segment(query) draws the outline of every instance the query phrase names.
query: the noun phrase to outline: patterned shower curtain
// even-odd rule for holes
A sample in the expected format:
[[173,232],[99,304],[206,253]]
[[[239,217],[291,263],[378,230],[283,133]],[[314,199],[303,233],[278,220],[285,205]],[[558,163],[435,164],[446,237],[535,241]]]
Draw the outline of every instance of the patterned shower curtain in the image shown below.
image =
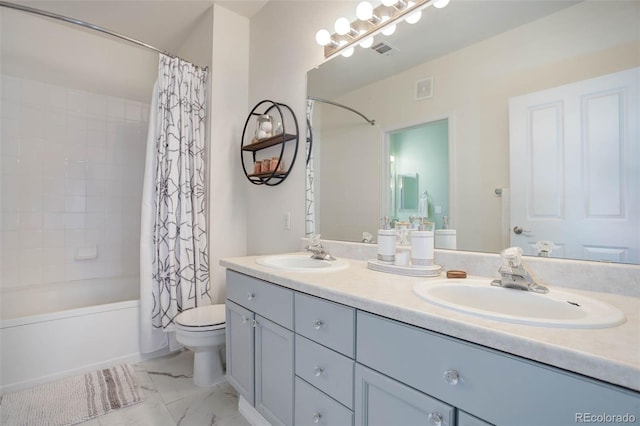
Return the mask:
[[169,340],[165,331],[172,331],[174,318],[183,310],[211,303],[210,294],[206,216],[205,168],[206,160],[206,89],[207,71],[181,59],[160,55],[158,75],[151,106],[143,191],[141,245],[141,349],[144,354],[166,347]]
[[308,130],[307,128],[306,155],[307,160],[306,169],[306,195],[305,218],[305,236],[315,235],[315,207],[314,184],[314,179],[313,156],[312,147],[313,131],[312,122],[314,101],[310,99],[307,99],[307,104],[306,113]]

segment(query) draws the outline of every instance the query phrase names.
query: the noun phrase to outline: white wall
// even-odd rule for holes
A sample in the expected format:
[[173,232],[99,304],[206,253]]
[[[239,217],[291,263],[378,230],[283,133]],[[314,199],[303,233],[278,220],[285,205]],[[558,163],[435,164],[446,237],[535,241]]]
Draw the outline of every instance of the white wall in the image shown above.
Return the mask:
[[225,269],[219,266],[220,258],[245,255],[247,248],[247,216],[246,183],[240,164],[240,143],[243,125],[248,111],[249,53],[249,20],[220,6],[213,6],[213,37],[212,64],[210,69],[211,93],[210,114],[211,122],[210,129],[211,139],[209,204],[210,208],[209,244],[210,254],[209,260],[214,301],[223,302],[225,298]]
[[1,60],[2,73],[6,74],[90,92],[125,98],[145,102],[149,102],[157,70],[157,54],[151,51],[97,32],[62,23],[27,13],[6,8],[0,8],[0,28]]
[[[331,26],[342,10],[351,12],[355,4],[351,2],[282,1],[272,0],[251,19],[250,54],[249,105],[246,115],[259,100],[270,99],[287,104],[295,111],[300,127],[300,134],[298,157],[291,173],[285,181],[278,186],[270,187],[253,185],[243,177],[243,183],[248,195],[247,226],[247,254],[271,253],[297,250],[304,234],[305,160],[306,72],[323,61],[323,49],[315,43],[315,34],[319,28]],[[283,230],[283,212],[291,212],[291,230]]]

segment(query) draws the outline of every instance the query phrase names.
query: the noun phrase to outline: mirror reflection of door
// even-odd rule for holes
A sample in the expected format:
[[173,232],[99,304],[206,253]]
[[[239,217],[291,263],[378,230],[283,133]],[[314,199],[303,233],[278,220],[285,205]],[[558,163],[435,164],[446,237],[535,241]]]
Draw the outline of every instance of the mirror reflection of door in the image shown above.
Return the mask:
[[450,202],[449,137],[448,118],[394,131],[387,134],[386,163],[382,167],[388,171],[389,180],[385,183],[386,197],[389,207],[384,214],[400,221],[408,222],[410,216],[425,216],[427,220],[436,224],[436,229],[442,229],[442,216],[450,217]]
[[556,247],[550,256],[580,259],[640,263],[640,172],[637,166],[637,159],[640,154],[640,113],[638,93],[640,89],[640,67],[510,99],[510,126],[511,244],[522,247],[526,254],[537,255],[536,242],[551,239]]

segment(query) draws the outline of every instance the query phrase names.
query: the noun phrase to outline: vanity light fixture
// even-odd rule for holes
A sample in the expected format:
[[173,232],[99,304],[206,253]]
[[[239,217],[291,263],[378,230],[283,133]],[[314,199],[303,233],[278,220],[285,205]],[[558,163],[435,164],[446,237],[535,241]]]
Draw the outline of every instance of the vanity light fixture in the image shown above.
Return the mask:
[[389,36],[395,32],[397,23],[404,21],[410,24],[414,24],[419,21],[422,15],[422,10],[431,5],[441,8],[446,6],[450,0],[381,0],[382,4],[374,8],[370,2],[366,0],[357,4],[356,13],[357,19],[351,22],[346,18],[342,17],[337,19],[334,26],[335,33],[331,34],[325,29],[319,30],[316,35],[316,42],[324,47],[324,53],[325,59],[329,59],[338,54],[348,57],[354,53],[353,46],[359,45],[367,49],[373,45],[373,38],[380,33]]

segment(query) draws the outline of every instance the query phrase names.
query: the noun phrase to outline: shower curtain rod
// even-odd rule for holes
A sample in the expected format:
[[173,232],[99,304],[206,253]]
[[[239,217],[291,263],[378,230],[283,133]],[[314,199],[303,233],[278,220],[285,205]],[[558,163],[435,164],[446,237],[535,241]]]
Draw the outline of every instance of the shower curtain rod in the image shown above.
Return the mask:
[[306,99],[316,101],[329,104],[335,106],[348,110],[360,116],[361,117],[371,125],[375,125],[375,120],[371,120],[364,115],[358,111],[354,109],[344,105],[331,101],[315,97],[309,96]]
[[[51,12],[5,1],[0,1],[0,6],[35,14],[73,24],[104,33],[109,35],[160,53],[173,58],[184,59],[174,54],[162,50],[146,43],[107,29],[103,27],[80,20]],[[204,67],[205,71],[208,67]]]

